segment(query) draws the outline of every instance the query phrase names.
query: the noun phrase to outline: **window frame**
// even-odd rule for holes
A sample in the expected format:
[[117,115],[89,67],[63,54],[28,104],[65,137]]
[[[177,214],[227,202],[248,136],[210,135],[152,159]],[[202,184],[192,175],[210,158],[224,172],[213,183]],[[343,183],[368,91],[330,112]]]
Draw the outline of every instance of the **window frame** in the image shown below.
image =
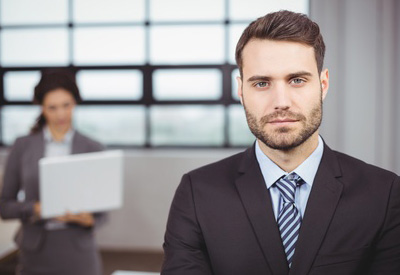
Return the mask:
[[[243,20],[229,20],[229,8],[230,0],[224,0],[225,14],[225,19],[218,21],[178,21],[174,22],[170,21],[163,22],[159,21],[155,22],[150,22],[150,2],[145,0],[145,22],[119,23],[73,23],[73,0],[68,0],[68,16],[69,20],[68,24],[49,24],[27,25],[16,25],[0,26],[0,32],[5,29],[16,29],[64,27],[68,29],[69,37],[69,65],[64,67],[50,66],[13,66],[5,67],[0,66],[0,109],[4,106],[23,106],[32,105],[31,101],[20,101],[6,100],[4,90],[4,75],[6,72],[21,71],[40,71],[46,69],[54,69],[67,68],[76,75],[80,70],[138,70],[142,72],[143,76],[143,95],[141,99],[135,100],[86,100],[81,102],[80,105],[140,105],[145,107],[145,139],[146,141],[144,145],[131,145],[107,144],[111,147],[124,148],[157,148],[161,147],[174,148],[241,148],[248,147],[248,145],[232,145],[229,141],[229,106],[234,105],[240,105],[240,101],[234,98],[232,94],[232,73],[237,68],[236,64],[229,64],[230,58],[229,59],[230,48],[230,26],[234,24],[247,24],[251,21]],[[157,25],[164,26],[171,25],[192,25],[199,25],[218,24],[223,25],[225,35],[224,40],[225,62],[221,64],[158,65],[149,63],[150,57],[150,27]],[[151,144],[150,106],[157,105],[201,105],[205,106],[216,105],[224,106],[224,120],[223,133],[224,141],[222,145],[215,146],[211,145],[171,145],[155,146]],[[111,26],[141,26],[145,28],[145,64],[141,65],[77,65],[73,64],[73,31],[75,27],[109,27]],[[216,69],[221,71],[222,79],[222,93],[220,99],[210,100],[155,100],[153,93],[153,72],[160,69],[164,70],[177,69]],[[0,146],[5,146],[3,139],[3,130],[0,126]],[[0,119],[3,119],[1,112],[0,113]]]

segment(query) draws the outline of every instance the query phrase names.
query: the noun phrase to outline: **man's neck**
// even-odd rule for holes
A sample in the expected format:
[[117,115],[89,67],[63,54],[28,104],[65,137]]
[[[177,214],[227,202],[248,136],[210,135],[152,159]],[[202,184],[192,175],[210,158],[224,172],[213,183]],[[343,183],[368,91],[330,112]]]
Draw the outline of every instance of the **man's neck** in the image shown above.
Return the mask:
[[265,155],[269,158],[283,170],[287,172],[291,172],[307,159],[313,152],[317,148],[318,144],[318,130],[313,135],[302,144],[290,150],[286,151],[281,150],[273,149],[267,146],[259,140],[257,140],[261,149]]

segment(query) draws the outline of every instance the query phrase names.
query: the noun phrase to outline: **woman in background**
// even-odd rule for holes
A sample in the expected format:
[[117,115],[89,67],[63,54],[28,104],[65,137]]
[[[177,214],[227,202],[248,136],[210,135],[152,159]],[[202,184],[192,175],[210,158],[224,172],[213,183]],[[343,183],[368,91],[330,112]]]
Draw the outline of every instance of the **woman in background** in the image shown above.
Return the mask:
[[[34,90],[34,103],[41,105],[41,113],[29,135],[17,139],[10,152],[4,174],[3,188],[0,197],[0,214],[3,219],[21,219],[21,227],[16,236],[15,240],[20,250],[19,264],[17,270],[17,274],[26,275],[101,275],[101,262],[94,238],[94,227],[104,218],[102,213],[93,214],[89,213],[69,214],[53,219],[41,219],[40,200],[38,174],[38,161],[43,157],[61,156],[71,154],[93,152],[103,150],[102,145],[77,132],[72,125],[72,118],[74,107],[80,100],[80,94],[73,75],[61,70],[52,72],[42,73],[42,77]],[[24,194],[21,199],[20,193]]]

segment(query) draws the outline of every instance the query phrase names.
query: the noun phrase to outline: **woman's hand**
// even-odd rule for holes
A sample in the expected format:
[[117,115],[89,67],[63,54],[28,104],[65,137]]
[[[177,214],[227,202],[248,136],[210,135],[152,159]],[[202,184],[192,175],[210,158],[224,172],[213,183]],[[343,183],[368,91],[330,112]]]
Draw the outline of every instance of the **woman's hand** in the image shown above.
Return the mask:
[[61,216],[54,219],[62,222],[73,223],[75,223],[85,227],[91,227],[93,226],[95,221],[94,218],[93,214],[86,212],[79,213],[77,214],[73,214],[68,212],[63,216]]

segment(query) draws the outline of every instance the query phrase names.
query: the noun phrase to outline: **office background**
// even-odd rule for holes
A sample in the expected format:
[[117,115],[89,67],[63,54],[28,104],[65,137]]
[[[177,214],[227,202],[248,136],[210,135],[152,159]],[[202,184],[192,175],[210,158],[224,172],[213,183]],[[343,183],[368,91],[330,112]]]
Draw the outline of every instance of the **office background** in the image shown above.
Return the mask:
[[[400,1],[392,0],[245,0],[112,0],[0,0],[0,142],[3,146],[0,162],[4,164],[8,147],[17,136],[26,134],[39,111],[39,107],[30,105],[33,89],[40,76],[39,69],[54,67],[68,67],[75,72],[84,100],[75,113],[76,128],[111,147],[119,147],[126,150],[126,179],[124,208],[111,213],[109,223],[98,231],[98,241],[102,249],[160,251],[169,205],[176,187],[183,173],[196,167],[238,152],[255,140],[248,131],[243,111],[237,98],[235,78],[238,74],[234,60],[235,44],[245,26],[255,18],[271,11],[285,9],[306,13],[320,25],[327,47],[325,66],[330,69],[330,89],[324,104],[324,116],[321,133],[327,144],[333,148],[400,174],[400,109],[400,86],[397,82],[400,75]],[[0,236],[4,232],[11,234],[16,225],[7,222],[0,225]],[[11,239],[4,245],[9,249]]]

